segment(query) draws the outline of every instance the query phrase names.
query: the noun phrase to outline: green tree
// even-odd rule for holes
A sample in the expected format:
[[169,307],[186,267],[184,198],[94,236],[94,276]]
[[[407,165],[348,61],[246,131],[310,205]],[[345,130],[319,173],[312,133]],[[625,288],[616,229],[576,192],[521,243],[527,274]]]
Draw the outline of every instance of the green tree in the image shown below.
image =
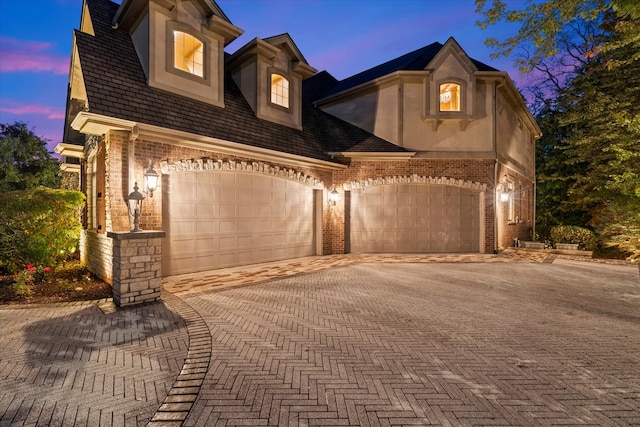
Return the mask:
[[[491,57],[510,56],[526,80],[522,90],[535,114],[555,102],[559,91],[573,78],[580,69],[591,61],[601,52],[609,52],[614,49],[629,48],[629,56],[612,60],[607,65],[611,68],[621,64],[634,62],[640,58],[640,3],[636,0],[549,0],[538,2],[511,1],[515,8],[509,8],[505,0],[492,0],[489,6],[486,0],[476,0],[476,11],[484,16],[476,23],[482,30],[502,22],[520,26],[515,34],[501,41],[489,36],[484,43],[495,50]],[[613,33],[617,34],[615,38],[608,37]]]
[[[568,176],[571,180],[568,190],[569,199],[579,201],[578,208],[589,212],[588,225],[596,229],[607,244],[619,246],[623,250],[640,255],[640,163],[640,61],[630,61],[623,60],[635,52],[632,46],[620,44],[621,47],[604,51],[572,80],[562,92],[557,103],[560,111],[558,123],[569,135],[562,147],[569,166],[576,166]],[[617,63],[615,67],[609,66],[613,62]]]
[[16,122],[12,124],[0,124],[0,192],[30,189],[39,186],[44,186],[59,189],[60,181],[58,174],[59,170],[59,163],[46,148],[46,142],[37,136],[33,131],[28,129],[26,123]]
[[491,38],[486,43],[497,51],[493,56],[512,56],[521,72],[532,75],[528,99],[544,134],[537,144],[538,207],[537,216],[539,233],[546,233],[555,225],[569,225],[588,226],[597,231],[603,243],[614,246],[634,257],[640,257],[640,3],[635,0],[548,0],[539,2],[515,3],[521,9],[508,9],[504,0],[493,0],[490,7],[486,7],[486,0],[476,0],[477,9],[485,18],[477,24],[484,28],[502,21],[521,25],[516,34],[502,41]]

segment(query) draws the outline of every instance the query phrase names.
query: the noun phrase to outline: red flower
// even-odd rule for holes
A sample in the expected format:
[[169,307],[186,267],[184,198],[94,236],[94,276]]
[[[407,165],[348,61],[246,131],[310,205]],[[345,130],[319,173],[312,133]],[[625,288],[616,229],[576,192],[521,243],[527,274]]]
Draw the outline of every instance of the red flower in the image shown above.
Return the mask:
[[32,264],[28,263],[26,266],[27,269],[31,269],[33,266]]
[[50,267],[45,267],[44,270],[45,273],[49,273],[51,271]]

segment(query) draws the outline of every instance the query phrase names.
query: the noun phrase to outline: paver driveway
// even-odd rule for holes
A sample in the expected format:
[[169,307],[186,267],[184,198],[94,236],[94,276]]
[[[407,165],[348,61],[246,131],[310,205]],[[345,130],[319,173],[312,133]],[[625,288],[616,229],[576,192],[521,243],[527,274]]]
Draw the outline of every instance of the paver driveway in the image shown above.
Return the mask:
[[198,397],[184,425],[286,425],[295,426],[318,425],[640,425],[640,287],[637,267],[556,260],[553,264],[510,263],[504,264],[361,264],[219,292],[184,296],[185,301],[200,313],[210,328],[213,350],[210,365]]
[[77,426],[281,425],[286,426],[325,425],[640,425],[640,272],[637,265],[615,265],[573,261],[568,257],[505,251],[501,255],[349,256],[319,257],[198,275],[188,275],[164,281],[164,302],[114,310],[103,304],[88,303],[31,307],[0,306],[0,426],[60,425]]

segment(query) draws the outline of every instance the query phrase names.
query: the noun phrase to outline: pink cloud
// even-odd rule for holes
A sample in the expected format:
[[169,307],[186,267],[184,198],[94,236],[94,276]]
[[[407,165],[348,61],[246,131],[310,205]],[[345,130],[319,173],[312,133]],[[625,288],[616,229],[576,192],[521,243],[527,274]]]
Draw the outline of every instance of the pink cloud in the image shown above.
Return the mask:
[[27,104],[5,99],[1,99],[0,102],[0,112],[7,113],[18,116],[29,115],[44,116],[48,119],[55,120],[63,120],[65,116],[64,114],[64,110],[48,106],[36,104]]
[[0,50],[1,54],[0,65],[0,72],[22,72],[26,71],[37,72],[51,72],[55,74],[67,74],[69,70],[69,58],[64,56],[57,55],[48,51],[53,47],[53,43],[28,41],[4,37],[0,37]]

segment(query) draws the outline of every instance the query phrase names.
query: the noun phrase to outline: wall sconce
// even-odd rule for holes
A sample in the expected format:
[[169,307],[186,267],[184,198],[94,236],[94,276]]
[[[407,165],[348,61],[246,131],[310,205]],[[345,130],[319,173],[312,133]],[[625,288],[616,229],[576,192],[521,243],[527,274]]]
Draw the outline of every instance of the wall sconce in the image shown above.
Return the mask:
[[149,166],[145,169],[144,176],[144,187],[143,192],[153,198],[153,192],[157,189],[157,185],[160,174],[153,169],[152,161],[149,159]]
[[500,192],[500,200],[503,202],[508,202],[510,197],[513,190],[513,183],[509,181],[508,180],[506,175],[504,175],[501,185],[502,188]]
[[329,191],[328,199],[329,203],[331,206],[335,206],[339,198],[339,194],[335,188],[335,185],[330,193]]
[[142,204],[145,197],[143,194],[138,191],[139,187],[137,186],[137,182],[135,182],[134,187],[134,191],[130,193],[126,199],[127,207],[128,205],[129,214],[133,216],[134,220],[133,225],[131,232],[138,232],[142,231],[139,227],[139,218],[141,214]]
[[503,189],[500,193],[500,199],[502,202],[506,202],[509,200],[509,196],[510,194],[508,190],[509,189],[504,188]]

